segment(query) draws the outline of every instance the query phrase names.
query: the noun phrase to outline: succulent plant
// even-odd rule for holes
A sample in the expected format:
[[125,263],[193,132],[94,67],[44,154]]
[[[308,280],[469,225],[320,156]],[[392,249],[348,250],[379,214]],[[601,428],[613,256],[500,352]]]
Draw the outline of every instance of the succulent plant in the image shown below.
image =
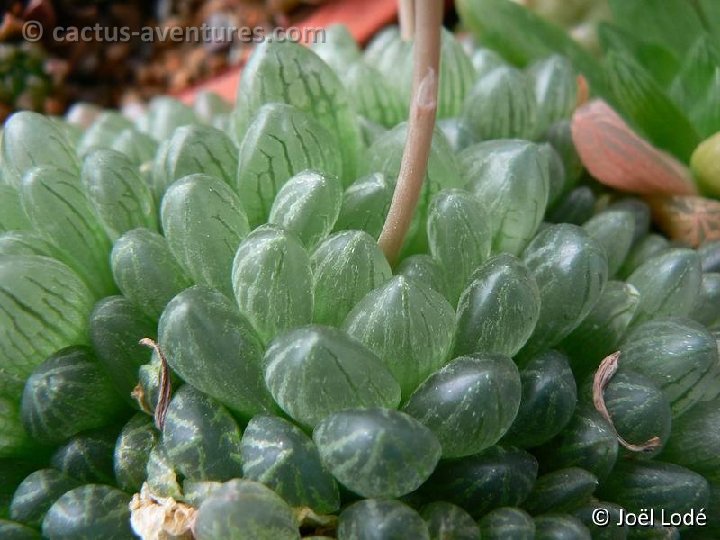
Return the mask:
[[[574,111],[584,91],[574,75],[596,62],[543,25],[545,51],[516,44],[514,58],[482,53],[473,85],[464,85],[471,59],[451,34],[439,32],[439,3],[418,14],[418,36],[412,44],[392,30],[362,53],[336,28],[337,51],[307,49],[290,41],[265,44],[250,61],[236,107],[222,129],[204,124],[200,112],[169,97],[155,100],[141,118],[130,120],[110,111],[98,115],[79,135],[60,120],[25,111],[9,118],[2,135],[0,228],[0,535],[49,538],[152,537],[280,539],[317,538],[590,538],[598,508],[615,517],[647,508],[685,513],[717,505],[720,247],[712,241],[697,249],[672,243],[649,226],[656,203],[635,197],[615,199],[579,168],[578,156],[587,159],[587,142],[602,105]],[[646,187],[664,173],[678,196],[696,196],[691,177],[674,153],[688,159],[698,125],[669,99],[653,101],[678,129],[676,140],[632,98],[624,102],[665,154],[615,121],[610,131],[641,152],[649,169],[633,180]],[[418,53],[415,66],[426,73],[414,87],[384,81],[394,103],[410,102],[410,121],[378,113],[349,76],[362,60],[380,73],[394,66],[403,75],[410,53],[429,41],[440,47],[451,77]],[[631,59],[619,57],[610,90],[628,98]],[[391,127],[363,146],[360,114]],[[629,524],[602,529],[612,538],[648,532]],[[523,8],[497,0],[482,0],[505,16]],[[561,44],[571,55],[538,57]],[[708,511],[709,534],[718,535],[717,516]],[[608,164],[589,173],[633,171]],[[435,129],[434,106],[448,115]],[[702,171],[708,164],[707,143],[698,158]],[[490,42],[506,44],[508,37],[495,32]],[[480,19],[465,13],[471,29]]]

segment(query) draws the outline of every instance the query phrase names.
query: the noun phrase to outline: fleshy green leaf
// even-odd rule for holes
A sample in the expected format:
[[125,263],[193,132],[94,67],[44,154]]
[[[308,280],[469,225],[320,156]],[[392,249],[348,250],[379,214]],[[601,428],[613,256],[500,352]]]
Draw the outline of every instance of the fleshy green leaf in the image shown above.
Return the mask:
[[508,356],[489,354],[476,354],[456,358],[441,369],[429,376],[412,394],[403,407],[403,411],[417,419],[436,435],[441,444],[443,458],[456,458],[475,454],[495,444],[509,429],[518,412],[521,396],[521,384],[520,375],[514,362]]
[[129,495],[113,487],[96,484],[88,484],[67,492],[54,503],[44,518],[42,526],[43,537],[50,538],[54,540],[89,540],[93,538],[129,538],[133,536],[130,525]]
[[549,194],[549,170],[547,157],[538,145],[527,141],[513,140],[489,141],[469,147],[459,154],[459,159],[467,188],[475,194],[488,212],[493,236],[492,246],[495,253],[506,252],[518,255],[535,234],[543,218]]
[[562,431],[572,417],[577,401],[577,387],[570,365],[566,356],[556,351],[552,350],[533,358],[520,373],[522,392],[519,410],[502,443],[527,448],[535,447],[546,442]]
[[388,128],[394,126],[405,118],[407,114],[407,109],[396,89],[392,86],[388,82],[378,70],[362,61],[361,60],[348,69],[343,79],[350,101],[357,112],[370,120]]
[[346,25],[342,24],[331,24],[324,29],[324,39],[312,43],[311,50],[317,54],[327,65],[331,67],[339,77],[343,77],[350,67],[357,63],[361,58],[361,51],[357,43]]
[[671,47],[679,57],[683,57],[687,51],[692,45],[694,40],[704,29],[700,18],[690,2],[686,0],[609,0],[614,20],[632,34],[641,36],[645,40]]
[[[412,89],[412,65],[415,45],[413,41],[404,41],[397,32],[394,28],[380,36],[368,48],[366,59],[381,75],[393,94],[397,96],[399,100],[401,119],[405,119],[410,105]],[[463,102],[476,76],[471,60],[454,34],[443,27],[441,31],[440,64],[438,87],[437,118],[443,119],[457,116],[462,108]]]
[[571,356],[574,373],[579,377],[583,377],[597,370],[602,359],[617,350],[628,329],[637,309],[640,299],[640,294],[632,285],[619,281],[609,281],[604,289],[598,301],[590,312],[580,325],[564,339],[560,345],[561,349]]
[[534,277],[539,288],[541,301],[540,315],[534,332],[521,352],[523,359],[554,346],[578,326],[596,304],[607,281],[607,257],[603,247],[579,227],[567,224],[551,225],[536,236],[523,253],[523,260]]
[[340,500],[337,485],[334,479],[321,463],[319,452],[311,439],[299,428],[283,418],[258,414],[251,420],[243,435],[241,443],[244,477],[250,480],[259,481],[271,488],[294,507],[309,507],[319,513],[329,513],[337,511],[340,506]]
[[216,118],[220,115],[229,113],[232,108],[228,102],[217,94],[208,90],[200,90],[196,96],[193,105],[194,110],[199,119],[207,124],[212,125]]
[[517,540],[535,540],[535,524],[532,518],[523,509],[508,507],[502,507],[494,510],[486,514],[479,522],[482,538],[493,540],[499,540],[510,534]]
[[498,67],[511,67],[498,53],[491,49],[480,47],[473,52],[471,59],[474,68],[478,79],[490,71]]
[[88,154],[84,161],[81,176],[89,198],[109,238],[114,241],[125,232],[141,226],[156,231],[158,227],[157,212],[151,191],[135,165],[124,155],[116,151],[107,149],[99,149]]
[[630,119],[658,146],[672,153],[681,160],[687,162],[692,152],[701,140],[688,119],[638,62],[627,56],[612,52],[607,56],[607,66],[609,85],[621,107]]
[[530,66],[527,73],[530,78],[534,88],[537,105],[537,122],[536,133],[543,133],[554,123],[570,117],[577,103],[578,97],[578,87],[575,73],[571,62],[565,57],[555,55],[544,60],[536,62]]
[[127,129],[133,129],[132,122],[117,112],[107,111],[100,114],[92,124],[85,132],[78,143],[77,150],[79,158],[84,158],[87,154],[96,149],[110,149],[120,133]]
[[162,444],[172,465],[189,480],[215,480],[224,481],[240,477],[242,473],[240,446],[241,431],[231,414],[221,404],[187,384],[176,391],[168,407],[166,419],[162,432]]
[[427,226],[429,247],[431,256],[440,263],[446,273],[447,299],[454,307],[474,270],[484,262],[490,255],[492,236],[489,214],[477,196],[464,190],[456,189],[448,189],[440,192],[434,196],[430,203]]
[[[709,486],[707,480],[699,474],[679,465],[656,461],[620,460],[610,476],[603,483],[598,493],[601,497],[618,502],[630,512],[651,511],[683,514],[690,512],[694,509],[706,507],[709,495]],[[663,490],[650,488],[656,485],[663,485]]]
[[9,231],[31,229],[32,225],[22,205],[20,192],[17,188],[11,185],[0,184],[0,231]]
[[681,317],[688,315],[693,307],[700,292],[702,277],[702,272],[699,258],[694,250],[680,248],[671,250],[648,260],[636,269],[627,279],[627,283],[635,287],[639,293],[640,299],[632,324],[636,325],[645,321],[666,316]]
[[633,214],[625,210],[608,210],[599,213],[583,224],[583,229],[604,247],[608,258],[608,276],[613,278],[625,260],[633,243],[635,222]]
[[177,129],[173,134],[165,155],[164,168],[168,185],[179,179],[191,174],[203,173],[212,176],[224,181],[228,186],[235,187],[238,163],[238,149],[229,137],[220,130],[208,126],[190,125]]
[[290,105],[273,103],[261,107],[250,124],[240,146],[237,175],[237,189],[251,226],[255,227],[265,222],[277,193],[290,178],[303,171],[310,169],[329,175],[339,176],[343,171],[337,139],[312,115]]
[[72,347],[56,353],[36,368],[26,382],[23,394],[21,409],[24,424],[28,432],[37,440],[46,444],[59,443],[82,431],[101,427],[113,422],[122,414],[124,408],[119,396],[114,390],[109,378],[90,350],[83,347]]
[[679,57],[663,43],[652,43],[642,39],[642,34],[628,31],[616,25],[603,22],[598,27],[599,38],[603,49],[606,54],[612,51],[634,57],[654,78],[657,83],[663,88],[667,88],[681,66]]
[[113,276],[121,293],[153,320],[157,320],[168,302],[178,293],[192,284],[173,256],[164,237],[157,233],[144,229],[134,229],[126,233],[115,242],[110,256]]
[[534,518],[537,538],[572,538],[575,540],[591,540],[591,535],[589,529],[577,518],[568,514],[556,513],[544,514]]
[[167,96],[157,96],[150,101],[144,122],[141,128],[156,140],[162,141],[170,138],[176,129],[186,125],[198,124],[198,120],[194,112],[191,108],[174,98]]
[[706,98],[700,101],[691,114],[691,119],[701,136],[710,136],[720,131],[720,67],[718,67],[712,80],[707,89]]
[[606,478],[615,465],[618,457],[618,444],[615,431],[610,423],[591,405],[580,403],[576,408],[570,421],[557,436],[534,452],[541,462],[553,463],[553,468],[561,468],[577,466],[593,474],[602,481]]
[[268,222],[279,226],[295,234],[309,250],[313,249],[317,243],[324,239],[329,234],[336,222],[342,203],[342,186],[336,177],[309,170],[292,177],[279,191],[274,201],[269,214]]
[[133,128],[127,128],[118,134],[112,144],[111,148],[125,155],[130,161],[139,166],[153,159],[158,147],[158,142],[145,133],[140,132]]
[[169,249],[186,272],[196,283],[211,286],[232,298],[231,270],[233,258],[242,240],[249,232],[249,225],[239,198],[227,184],[215,177],[203,174],[194,174],[176,181],[166,191],[161,204],[161,219],[164,233]]
[[34,255],[58,259],[62,257],[57,247],[41,235],[29,230],[12,230],[4,233],[0,233],[0,256],[7,255]]
[[431,539],[450,540],[475,540],[480,538],[480,530],[478,526],[472,518],[466,511],[459,507],[450,503],[439,501],[424,506],[421,511],[421,515],[426,522],[429,530]]
[[2,133],[2,176],[5,183],[20,188],[23,176],[34,167],[45,165],[61,168],[72,174],[77,174],[79,167],[79,163],[76,157],[73,143],[59,126],[47,117],[35,112],[22,111],[11,116],[4,125]]
[[170,367],[187,382],[225,405],[243,417],[249,418],[258,413],[273,410],[273,404],[263,382],[261,362],[263,351],[262,343],[249,321],[241,315],[232,301],[217,291],[203,286],[196,286],[185,290],[170,301],[160,319],[158,330],[159,341],[166,354]]
[[13,457],[23,457],[28,455],[32,451],[34,443],[23,427],[19,405],[14,397],[11,400],[4,396],[0,396],[0,458]]
[[112,382],[120,395],[130,402],[132,392],[138,381],[138,370],[147,360],[151,352],[138,342],[143,338],[155,339],[157,328],[155,322],[144,315],[142,311],[124,297],[119,295],[104,298],[96,304],[89,318],[89,332],[94,351],[100,363],[104,365],[108,373],[112,373]]
[[[501,67],[493,70],[478,79],[468,94],[461,112],[461,123],[464,135],[461,145],[487,140],[504,139],[534,139],[538,131],[537,111],[538,107],[534,90],[534,81],[523,72],[511,67]],[[554,89],[553,93],[559,93],[559,89]]]
[[709,480],[715,483],[720,482],[720,434],[714,429],[720,422],[720,401],[716,400],[699,403],[673,423],[673,437],[666,448],[663,458],[688,467],[704,475]]
[[345,191],[339,215],[335,227],[335,231],[350,230],[363,230],[376,239],[380,236],[391,202],[394,188],[394,178],[392,181],[380,173],[374,173],[359,179],[349,186]]
[[97,298],[112,294],[115,290],[110,271],[108,256],[110,248],[110,242],[92,207],[78,174],[71,174],[59,168],[48,166],[34,168],[23,178],[22,195],[23,205],[36,231],[40,232],[60,248],[64,261],[84,279]]
[[441,454],[441,446],[433,432],[408,414],[390,409],[374,408],[348,409],[332,414],[321,421],[314,429],[313,436],[323,462],[340,482],[353,491],[365,497],[395,498],[414,491],[428,478],[435,468]]
[[114,471],[118,486],[129,493],[139,492],[143,483],[146,479],[146,470],[151,451],[158,443],[159,437],[151,417],[142,413],[137,413],[123,428],[117,440],[114,452]]
[[412,42],[401,39],[399,28],[394,25],[377,34],[368,45],[364,54],[364,60],[371,66],[381,73],[386,83],[398,97],[407,112],[411,90],[412,70]]
[[373,538],[379,530],[387,538],[412,538],[416,540],[430,540],[428,529],[427,525],[416,511],[401,502],[396,500],[366,499],[355,503],[347,507],[340,515],[338,526],[338,537],[346,539],[366,539]]
[[715,37],[717,46],[720,46],[720,24],[720,4],[714,0],[697,0],[694,4],[707,30]]
[[232,266],[232,282],[235,298],[241,312],[251,321],[264,343],[268,342],[276,335],[297,326],[310,323],[312,319],[313,303],[312,278],[309,255],[295,236],[280,228],[267,224],[256,229],[239,245]]
[[538,461],[533,455],[515,447],[505,447],[495,445],[477,454],[456,459],[441,461],[430,478],[419,491],[421,497],[432,501],[443,500],[460,506],[477,519],[494,508],[519,505],[531,491],[538,471]]
[[113,426],[105,428],[83,432],[70,439],[67,443],[56,450],[51,457],[51,465],[61,472],[85,484],[96,482],[107,484],[114,484],[113,459],[114,448],[118,434],[118,429]]
[[[531,494],[523,504],[524,508],[534,515],[552,512],[556,513],[570,511],[589,501],[590,497],[598,486],[598,480],[594,475],[578,467],[568,467],[544,474],[538,478]],[[579,535],[572,538],[580,539]]]
[[720,53],[708,34],[703,33],[699,36],[684,58],[682,65],[673,82],[670,94],[682,105],[691,106],[693,102],[704,97],[709,85],[713,80],[720,61]]
[[343,231],[332,235],[320,244],[311,257],[314,301],[313,312],[313,322],[332,325],[340,325],[350,311],[367,293],[383,284],[391,277],[392,273],[389,263],[373,238],[361,231]]
[[343,331],[330,327],[313,325],[298,328],[279,335],[271,344],[265,355],[265,380],[275,400],[288,415],[301,424],[312,427],[328,415],[334,412],[355,407],[397,407],[400,401],[400,386],[379,358],[368,348]]
[[[476,74],[471,61],[455,34],[442,27],[441,32],[441,47],[437,117],[442,118],[456,117],[461,111],[463,103],[475,80]],[[407,102],[409,108],[410,98]]]
[[343,326],[350,336],[363,343],[380,357],[402,387],[403,395],[407,396],[429,375],[438,369],[447,361],[452,343],[454,328],[454,313],[452,307],[442,296],[425,285],[401,276],[394,276],[389,281],[366,295],[347,316]]
[[292,510],[284,500],[272,490],[259,483],[246,480],[233,479],[215,490],[201,503],[193,529],[196,540],[215,540],[219,539],[248,540],[300,540],[300,533]]
[[346,186],[355,178],[361,144],[360,132],[346,92],[336,74],[316,53],[300,44],[286,40],[280,41],[267,40],[258,46],[244,69],[243,76],[237,92],[236,125],[236,137],[242,138],[254,115],[265,103],[280,103],[292,105],[311,116],[328,130],[330,137],[319,137],[322,145],[327,145],[330,139],[335,142],[340,159],[341,171],[332,171],[319,168],[322,172],[336,174]]
[[[437,127],[433,134],[427,170],[420,196],[403,249],[404,255],[427,251],[426,223],[430,200],[434,194],[445,188],[461,188],[463,184],[455,155],[443,133]],[[362,168],[364,174],[382,173],[394,187],[398,177],[407,137],[408,123],[402,123],[376,139],[368,150],[368,158]]]
[[88,316],[92,308],[93,298],[87,287],[71,269],[57,260],[36,256],[17,256],[0,257],[0,373],[2,379],[15,379],[22,382],[35,368],[51,354],[64,347],[87,342],[86,328]]
[[442,266],[437,261],[427,254],[417,254],[403,259],[398,265],[395,270],[395,275],[401,275],[420,282],[444,296],[447,288],[446,281],[446,276]]
[[10,508],[10,517],[14,520],[35,527],[40,525],[44,516],[53,503],[65,493],[79,485],[77,481],[52,468],[36,470],[24,479],[15,492]]
[[719,361],[717,344],[714,338],[705,327],[694,321],[679,317],[649,321],[636,327],[626,338],[620,349],[620,367],[632,370],[645,375],[660,387],[670,402],[674,418],[680,416],[698,402],[716,397],[719,377],[717,367]]
[[534,278],[528,269],[520,260],[509,254],[504,253],[490,259],[476,269],[461,296],[457,306],[455,345],[454,355],[459,355],[477,352],[500,354],[512,357],[520,350],[534,330],[540,313],[540,293]]

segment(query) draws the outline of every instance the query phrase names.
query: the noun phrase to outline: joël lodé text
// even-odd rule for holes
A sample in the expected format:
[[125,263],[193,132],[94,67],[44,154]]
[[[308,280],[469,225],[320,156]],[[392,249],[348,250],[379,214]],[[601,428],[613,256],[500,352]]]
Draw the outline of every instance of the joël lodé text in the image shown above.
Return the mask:
[[655,525],[681,527],[693,527],[697,526],[701,527],[707,525],[707,516],[704,508],[698,510],[692,509],[686,512],[671,512],[661,509],[657,511],[652,509],[641,509],[640,512],[635,513],[620,509],[619,518],[616,524],[618,526],[651,526]]

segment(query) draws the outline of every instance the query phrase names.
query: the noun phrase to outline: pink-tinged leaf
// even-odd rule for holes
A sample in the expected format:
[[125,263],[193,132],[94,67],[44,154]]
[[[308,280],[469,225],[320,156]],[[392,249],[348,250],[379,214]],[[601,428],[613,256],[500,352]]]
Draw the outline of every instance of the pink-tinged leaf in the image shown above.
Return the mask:
[[696,247],[705,241],[720,240],[720,201],[697,196],[673,196],[669,197],[654,197],[648,198],[652,211],[654,220],[660,229],[671,238],[688,244],[692,247]]
[[694,195],[698,192],[688,168],[670,155],[654,147],[634,132],[616,112],[605,101],[595,100],[575,110],[572,120],[572,137],[578,153],[584,165],[592,175],[602,183],[622,191],[648,195]]

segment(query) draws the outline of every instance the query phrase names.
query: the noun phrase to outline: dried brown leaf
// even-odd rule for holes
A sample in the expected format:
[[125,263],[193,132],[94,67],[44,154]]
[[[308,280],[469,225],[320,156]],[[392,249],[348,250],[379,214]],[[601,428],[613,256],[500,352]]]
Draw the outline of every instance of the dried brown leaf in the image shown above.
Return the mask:
[[683,242],[693,247],[697,247],[705,241],[720,240],[720,201],[697,196],[674,196],[670,197],[653,197],[648,199],[652,210],[654,220],[660,229],[672,239]]

